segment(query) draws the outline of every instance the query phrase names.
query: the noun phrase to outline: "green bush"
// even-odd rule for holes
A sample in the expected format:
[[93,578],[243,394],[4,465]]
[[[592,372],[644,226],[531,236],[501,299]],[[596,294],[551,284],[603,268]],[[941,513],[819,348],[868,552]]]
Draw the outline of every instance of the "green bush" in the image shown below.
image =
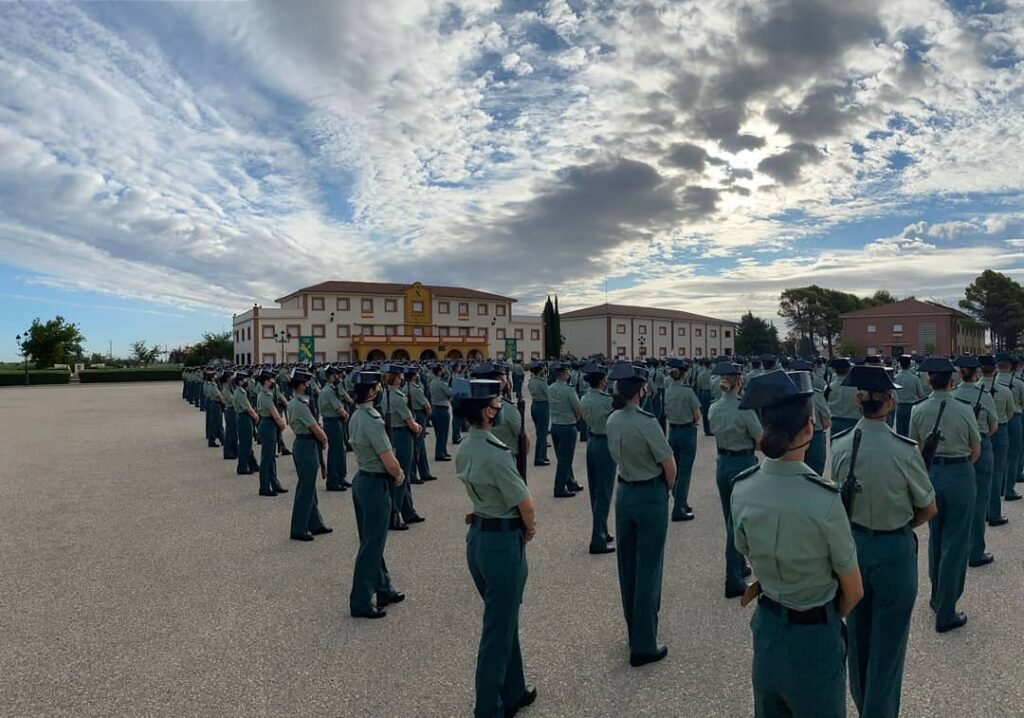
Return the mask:
[[153,381],[180,381],[182,377],[182,370],[179,366],[170,368],[145,368],[123,369],[87,369],[79,372],[80,382],[85,383],[128,382]]
[[[54,384],[66,384],[69,382],[70,374],[67,370],[29,370],[29,381],[30,385]],[[24,385],[24,371],[5,371],[0,371],[0,386],[13,386]]]

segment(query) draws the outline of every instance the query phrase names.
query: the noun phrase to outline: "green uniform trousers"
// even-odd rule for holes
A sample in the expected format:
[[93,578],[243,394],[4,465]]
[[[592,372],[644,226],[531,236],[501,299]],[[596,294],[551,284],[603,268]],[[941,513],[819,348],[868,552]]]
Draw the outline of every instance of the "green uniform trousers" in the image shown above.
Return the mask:
[[450,407],[446,406],[432,406],[431,423],[435,430],[435,461],[439,461],[448,456],[447,444],[451,425],[451,416]]
[[394,593],[384,555],[391,511],[391,493],[392,479],[389,474],[357,471],[353,484],[352,493],[359,545],[356,557],[350,599],[350,609],[352,613],[365,612],[371,608],[374,594],[389,594]]
[[262,417],[258,425],[258,431],[261,444],[261,454],[259,466],[260,486],[260,491],[272,491],[281,486],[277,477],[276,454],[276,442],[278,434],[278,428],[272,417]]
[[932,484],[936,491],[937,515],[929,521],[929,576],[931,584],[931,604],[936,613],[936,622],[939,626],[951,623],[955,620],[956,604],[963,593],[967,568],[970,537],[970,528],[976,491],[973,465],[969,461],[958,464],[933,464],[929,471]]
[[827,605],[828,622],[809,625],[791,623],[787,616],[769,609],[765,604],[760,603],[751,621],[753,640],[753,659],[752,676],[755,718],[846,718],[846,702],[845,627],[832,605]]
[[677,467],[676,480],[673,490],[673,497],[672,518],[678,518],[690,511],[688,499],[692,475],[692,470],[696,454],[697,444],[697,428],[695,423],[686,425],[669,425],[668,442],[673,452]]
[[905,656],[912,613],[918,590],[917,541],[909,526],[894,533],[876,533],[855,527],[853,531],[865,595],[848,617],[850,691],[859,713],[867,718],[898,718]]
[[414,449],[413,470],[410,476],[415,479],[424,480],[431,475],[429,463],[426,448],[426,428],[428,425],[428,416],[424,410],[417,410],[413,412],[416,422],[424,429],[414,437]]
[[214,446],[216,441],[220,441],[222,446],[225,444],[223,410],[223,406],[218,400],[209,400],[208,405],[207,417],[210,425],[209,445]]
[[327,487],[341,487],[347,476],[347,457],[345,444],[343,423],[339,417],[328,417],[323,420],[324,430],[328,440],[328,450],[326,460],[327,473],[326,482]]
[[710,406],[712,402],[712,396],[710,390],[700,389],[697,393],[702,415],[703,432],[705,436],[713,436],[710,426],[708,414]]
[[231,407],[227,407],[224,412],[225,434],[223,449],[223,458],[226,460],[233,460],[238,458],[238,449],[237,416],[235,410]]
[[974,463],[975,479],[975,498],[970,529],[970,543],[969,560],[980,560],[985,551],[986,546],[985,541],[986,519],[992,487],[994,456],[992,441],[988,435],[982,433],[981,452],[978,461]]
[[485,531],[473,524],[467,534],[467,562],[473,581],[484,603],[483,623],[476,665],[474,718],[503,718],[507,707],[516,706],[526,689],[519,637],[519,613],[528,572],[523,530]]
[[716,482],[719,493],[726,531],[725,560],[725,587],[727,591],[743,591],[746,585],[745,574],[746,561],[736,548],[731,513],[731,495],[734,478],[743,471],[758,463],[752,451],[750,454],[738,455],[719,454],[717,458],[716,471]]
[[238,452],[237,474],[250,474],[259,470],[259,465],[256,460],[253,450],[253,421],[247,412],[237,415]]
[[630,649],[632,654],[651,654],[657,651],[658,614],[660,610],[664,551],[668,522],[668,494],[667,485],[661,478],[637,483],[619,481],[616,494],[616,552],[619,584]]
[[415,512],[410,481],[413,469],[414,453],[414,437],[412,431],[405,427],[398,428],[392,427],[391,440],[393,445],[395,457],[405,473],[405,479],[401,485],[392,487],[392,499],[394,510],[399,513],[405,519],[411,517]]
[[535,427],[536,442],[534,454],[534,465],[539,465],[548,461],[547,454],[547,440],[550,429],[550,416],[549,403],[546,401],[532,401],[530,411]]
[[556,466],[554,482],[554,493],[560,493],[569,490],[568,486],[573,477],[572,467],[578,435],[575,424],[551,424],[551,431],[552,442],[556,457]]
[[898,403],[896,410],[896,414],[895,431],[902,436],[909,436],[909,429],[912,410],[914,404],[910,402]]
[[296,435],[292,448],[292,455],[298,479],[294,497],[290,530],[293,536],[319,531],[326,528],[319,510],[316,489],[316,481],[319,468],[318,443],[311,434]]
[[586,465],[588,488],[592,514],[592,532],[590,549],[604,549],[609,542],[608,519],[614,487],[616,466],[609,450],[607,436],[590,433],[588,440],[586,454]]
[[1016,413],[1009,420],[1007,424],[1008,433],[1007,456],[1002,484],[1004,497],[1010,497],[1016,493],[1015,486],[1020,470],[1020,457],[1024,442],[1024,421],[1021,413]]
[[1000,424],[995,433],[990,436],[990,441],[992,446],[993,462],[991,485],[987,509],[987,519],[998,519],[1002,514],[1002,500],[1003,496],[1002,483],[1005,475],[1008,444],[1008,430],[1006,424]]

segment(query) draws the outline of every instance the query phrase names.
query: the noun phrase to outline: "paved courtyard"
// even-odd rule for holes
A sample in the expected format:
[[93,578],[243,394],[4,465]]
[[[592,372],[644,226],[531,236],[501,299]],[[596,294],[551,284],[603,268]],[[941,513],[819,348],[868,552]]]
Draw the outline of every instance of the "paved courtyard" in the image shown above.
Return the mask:
[[[335,716],[344,718],[471,715],[474,661],[482,608],[465,566],[463,517],[469,505],[450,463],[433,465],[439,481],[414,488],[417,507],[428,521],[389,538],[387,556],[396,588],[409,596],[382,621],[357,621],[347,616],[347,600],[356,540],[350,493],[320,493],[321,510],[335,532],[308,545],[287,540],[292,494],[272,499],[257,497],[257,477],[240,477],[203,438],[203,414],[181,401],[178,383],[0,389],[0,447],[0,605],[0,716]],[[660,637],[671,647],[667,661],[641,669],[629,669],[613,556],[589,556],[589,506],[586,494],[565,501],[551,498],[554,466],[531,470],[530,485],[538,499],[539,534],[529,548],[530,573],[522,613],[522,642],[527,675],[540,694],[527,716],[751,716],[749,609],[723,598],[723,525],[713,481],[713,439],[701,438],[693,483],[694,522],[670,525]],[[965,630],[936,635],[925,599],[919,598],[910,640],[904,689],[904,716],[1024,716],[1024,597],[1024,505],[1009,504],[1010,525],[988,532],[996,564],[970,572],[963,608],[971,618]],[[290,456],[279,459],[280,479],[290,489],[296,482]],[[921,597],[927,596],[924,552],[927,530],[921,529]],[[583,451],[577,452],[576,476],[585,478]]]

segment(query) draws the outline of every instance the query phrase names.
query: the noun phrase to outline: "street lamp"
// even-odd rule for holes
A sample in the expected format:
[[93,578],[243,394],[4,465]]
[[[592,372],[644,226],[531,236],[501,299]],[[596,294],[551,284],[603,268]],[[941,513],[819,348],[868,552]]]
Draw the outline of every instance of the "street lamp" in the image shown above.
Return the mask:
[[285,345],[294,337],[290,333],[285,331],[286,330],[281,330],[277,339],[274,340],[281,345],[281,363],[284,364]]
[[[28,386],[30,382],[29,379],[28,358],[28,354],[22,341],[22,334],[17,334],[16,339],[24,361],[24,385]],[[29,338],[29,333],[27,330],[24,334],[25,344]]]

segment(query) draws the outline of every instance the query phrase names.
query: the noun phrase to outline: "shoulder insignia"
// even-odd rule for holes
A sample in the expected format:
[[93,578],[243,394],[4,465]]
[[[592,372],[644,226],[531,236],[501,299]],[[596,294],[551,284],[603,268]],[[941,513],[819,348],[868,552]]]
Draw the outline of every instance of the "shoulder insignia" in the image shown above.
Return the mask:
[[828,480],[823,478],[812,472],[812,473],[803,474],[803,477],[808,481],[822,487],[834,493],[839,493],[840,489],[835,484]]
[[733,479],[733,483],[741,481],[748,478],[754,474],[760,467],[759,463],[753,466],[748,468],[736,475]]
[[652,418],[656,418],[655,415],[642,409],[638,409],[638,413],[645,416]]
[[376,408],[371,407],[367,409],[367,410],[371,417],[378,419],[382,418],[380,414]]
[[852,431],[854,427],[849,428],[844,430],[840,432],[835,434],[831,436],[832,442],[839,438],[844,437]]
[[486,440],[488,444],[499,448],[505,451],[509,451],[510,450],[508,446],[498,439],[492,436],[488,436]]
[[892,436],[907,444],[917,447],[917,442],[911,438],[904,436],[900,434],[895,431],[891,431]]

